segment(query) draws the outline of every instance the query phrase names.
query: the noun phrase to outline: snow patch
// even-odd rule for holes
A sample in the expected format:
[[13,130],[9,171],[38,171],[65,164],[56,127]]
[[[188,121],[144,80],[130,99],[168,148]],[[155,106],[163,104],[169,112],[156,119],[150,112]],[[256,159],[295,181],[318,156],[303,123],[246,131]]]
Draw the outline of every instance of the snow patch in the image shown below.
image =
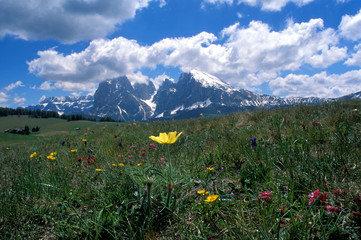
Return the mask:
[[225,83],[218,78],[214,76],[207,73],[202,72],[197,70],[191,70],[190,72],[195,80],[200,83],[205,87],[207,88],[212,87],[219,88],[228,92],[232,92],[235,91],[231,86]]

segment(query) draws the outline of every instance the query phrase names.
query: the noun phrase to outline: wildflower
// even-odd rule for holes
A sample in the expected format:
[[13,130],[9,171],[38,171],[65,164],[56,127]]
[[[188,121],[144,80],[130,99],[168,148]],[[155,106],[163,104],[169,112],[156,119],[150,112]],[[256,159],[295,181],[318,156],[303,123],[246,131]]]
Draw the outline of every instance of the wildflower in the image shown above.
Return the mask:
[[286,205],[283,205],[282,209],[280,211],[283,213],[285,209]]
[[82,139],[82,141],[83,141],[86,146],[87,144],[87,139]]
[[310,198],[309,205],[311,205],[315,200],[316,199],[320,199],[321,203],[321,205],[325,205],[326,204],[327,196],[327,192],[321,193],[318,189],[312,193],[309,195],[308,195]]
[[210,195],[203,201],[209,202],[213,202],[217,200],[219,196],[217,195]]
[[149,150],[156,150],[156,145],[154,143],[150,143]]
[[163,158],[162,158],[158,161],[161,163],[162,163],[166,160]]
[[64,139],[61,143],[63,146],[65,144],[65,140]]
[[122,143],[120,142],[119,142],[116,144],[120,147],[122,147]]
[[137,166],[139,166],[143,165],[143,163],[138,163]]
[[301,125],[304,130],[305,130],[306,125],[304,124],[306,123],[302,123],[302,125]]
[[124,167],[124,164],[122,163],[117,164],[122,167]]
[[320,124],[320,122],[318,121],[314,121],[313,120],[312,125],[316,126]]
[[144,156],[145,154],[145,152],[142,152],[141,155]]
[[77,149],[72,149],[71,152],[73,153],[77,152]]
[[101,172],[103,170],[101,169],[96,169],[97,172]]
[[203,195],[207,195],[210,193],[208,191],[204,190],[200,190],[196,192],[201,195],[202,194]]
[[355,216],[361,216],[361,212],[357,211],[356,213],[356,211],[352,211],[352,214]]
[[345,191],[341,191],[341,189],[335,189],[337,190],[333,190],[332,193],[336,196],[340,196],[345,194],[346,192]]
[[30,155],[30,158],[32,158],[36,156],[38,154],[36,152],[32,152],[34,153]]
[[158,137],[152,136],[148,137],[151,139],[156,142],[160,143],[161,144],[173,144],[178,138],[182,133],[181,131],[177,136],[177,132],[175,130],[174,132],[164,133],[160,133]]
[[128,158],[131,159],[134,157],[132,155],[128,155]]
[[251,143],[252,147],[252,148],[256,148],[257,144],[256,142],[256,138],[250,138]]
[[6,147],[5,150],[9,150],[9,147]]
[[47,155],[47,159],[51,160],[55,160],[55,157],[53,155],[49,155],[48,157]]
[[117,166],[117,164],[112,164],[112,166]]
[[131,145],[130,148],[135,148],[136,146],[135,145]]
[[352,112],[359,112],[359,110],[357,109],[353,109]]
[[214,170],[214,168],[208,167],[207,170],[212,171]]
[[93,153],[93,151],[90,147],[87,151],[89,153]]
[[259,195],[258,194],[258,199],[261,200],[268,202],[271,201],[271,196],[270,196],[273,191],[267,191],[263,193]]

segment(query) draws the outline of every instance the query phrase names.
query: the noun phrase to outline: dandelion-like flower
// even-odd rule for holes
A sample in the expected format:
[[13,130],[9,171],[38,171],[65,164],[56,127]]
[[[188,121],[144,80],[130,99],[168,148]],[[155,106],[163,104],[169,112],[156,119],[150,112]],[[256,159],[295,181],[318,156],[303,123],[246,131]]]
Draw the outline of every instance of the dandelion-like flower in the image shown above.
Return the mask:
[[181,131],[177,136],[177,132],[175,130],[174,132],[164,133],[160,133],[158,137],[154,136],[150,136],[149,138],[156,142],[160,143],[161,144],[173,144],[179,137],[182,133]]
[[138,163],[137,166],[139,166],[143,165],[143,163]]
[[73,153],[77,152],[77,149],[72,149],[71,152]]
[[217,200],[219,196],[217,195],[210,195],[203,201],[209,202],[213,202]]
[[214,168],[208,167],[207,170],[212,171],[214,170]]
[[32,158],[36,156],[37,154],[38,153],[34,152],[30,155],[30,158]]
[[197,191],[198,194],[203,195],[207,195],[210,193],[208,191],[204,190],[201,190]]
[[103,170],[101,169],[94,169],[98,172],[101,172]]
[[124,164],[122,163],[117,164],[122,167],[124,167]]

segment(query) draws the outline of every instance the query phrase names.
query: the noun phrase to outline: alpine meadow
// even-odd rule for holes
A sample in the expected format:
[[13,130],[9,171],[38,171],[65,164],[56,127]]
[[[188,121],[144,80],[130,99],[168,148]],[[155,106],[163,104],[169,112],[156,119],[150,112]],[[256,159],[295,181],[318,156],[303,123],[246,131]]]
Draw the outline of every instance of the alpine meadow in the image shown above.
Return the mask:
[[46,119],[33,123],[39,125],[40,132],[22,136],[17,140],[3,138],[0,144],[0,234],[2,239],[260,239],[359,239],[361,232],[361,188],[360,183],[361,165],[361,99],[331,101],[316,105],[303,105],[269,110],[261,109],[222,115],[216,112],[213,116],[202,116],[190,119],[146,122],[101,123],[82,121],[80,130],[74,130],[75,123],[56,118],[58,128],[54,134],[46,134],[53,119]]

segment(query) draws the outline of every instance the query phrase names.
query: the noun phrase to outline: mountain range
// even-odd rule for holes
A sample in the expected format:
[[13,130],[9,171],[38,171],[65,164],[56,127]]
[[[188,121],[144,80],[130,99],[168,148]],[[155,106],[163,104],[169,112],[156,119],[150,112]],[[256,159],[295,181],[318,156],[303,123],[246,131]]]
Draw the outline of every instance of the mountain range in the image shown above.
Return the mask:
[[[241,89],[236,89],[214,76],[204,72],[193,70],[189,72],[181,74],[177,83],[167,79],[157,89],[151,80],[146,84],[132,84],[126,76],[112,79],[101,82],[94,95],[81,96],[77,97],[50,97],[43,100],[37,105],[32,105],[26,108],[34,110],[36,109],[56,111],[60,114],[76,114],[80,113],[86,116],[99,118],[104,117],[110,117],[116,120],[125,121],[135,120],[140,121],[156,119],[177,119],[195,117],[220,113],[229,113],[260,108],[267,109],[302,104],[316,104],[328,101],[337,100],[333,98],[324,98],[310,97],[306,98],[298,97],[283,98],[264,94],[257,94],[247,90]],[[344,96],[339,99],[361,98],[361,92]]]

